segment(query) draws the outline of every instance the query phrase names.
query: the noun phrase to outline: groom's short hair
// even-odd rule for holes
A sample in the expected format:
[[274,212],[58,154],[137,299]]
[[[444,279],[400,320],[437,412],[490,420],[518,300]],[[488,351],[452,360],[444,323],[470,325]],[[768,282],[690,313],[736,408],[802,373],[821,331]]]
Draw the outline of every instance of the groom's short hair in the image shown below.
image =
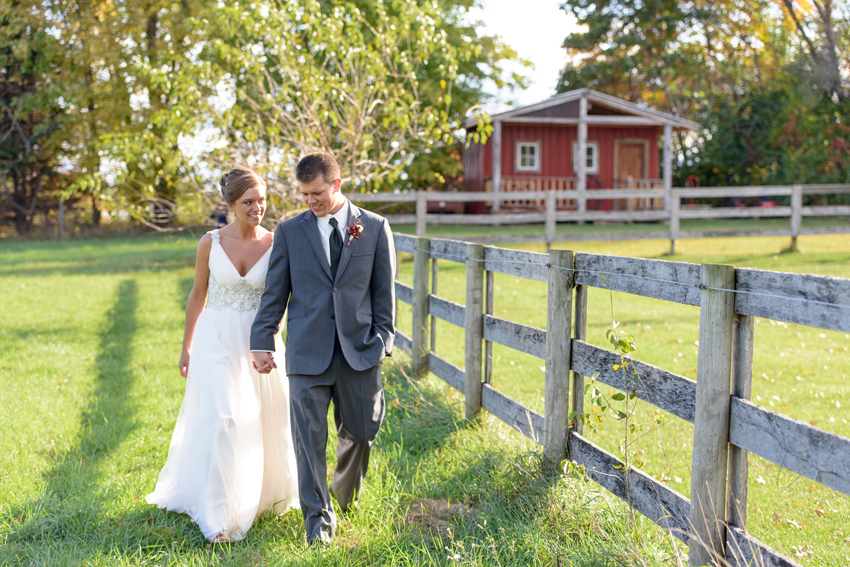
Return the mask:
[[321,175],[326,183],[333,184],[336,179],[340,178],[340,169],[338,163],[331,154],[323,152],[315,152],[307,155],[302,158],[297,165],[295,172],[297,181],[304,183],[309,183],[313,181]]

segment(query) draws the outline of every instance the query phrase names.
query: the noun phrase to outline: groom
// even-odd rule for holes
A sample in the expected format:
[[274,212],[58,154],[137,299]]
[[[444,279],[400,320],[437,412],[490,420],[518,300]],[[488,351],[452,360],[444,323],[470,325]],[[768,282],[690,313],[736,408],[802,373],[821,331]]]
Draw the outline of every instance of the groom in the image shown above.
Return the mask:
[[251,331],[250,344],[256,369],[263,374],[274,368],[274,339],[284,312],[288,315],[285,364],[290,386],[290,412],[298,471],[300,501],[309,543],[331,541],[335,528],[335,517],[326,480],[327,413],[333,400],[335,425],[338,434],[337,463],[330,489],[343,511],[355,506],[368,465],[371,443],[376,437],[385,412],[381,375],[381,360],[392,351],[394,335],[394,246],[389,224],[380,216],[353,206],[341,193],[340,168],[332,156],[325,153],[312,153],[301,159],[296,168],[296,180],[309,210],[278,224],[269,263],[265,290]]

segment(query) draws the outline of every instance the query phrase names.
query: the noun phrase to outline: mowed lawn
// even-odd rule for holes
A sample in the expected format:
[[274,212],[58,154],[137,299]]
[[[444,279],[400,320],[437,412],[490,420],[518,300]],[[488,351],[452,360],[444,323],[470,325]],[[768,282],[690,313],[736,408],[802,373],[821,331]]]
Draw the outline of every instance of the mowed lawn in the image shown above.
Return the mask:
[[[0,565],[668,565],[687,560],[680,546],[595,486],[542,466],[538,448],[488,415],[475,424],[464,421],[462,400],[436,378],[411,381],[403,354],[384,365],[389,414],[377,443],[363,501],[356,515],[341,518],[339,537],[323,554],[305,548],[299,511],[259,521],[244,541],[228,546],[209,546],[188,518],[156,509],[144,502],[164,461],[185,384],[177,372],[184,302],[191,284],[196,238],[183,235],[0,244],[0,483]],[[849,336],[760,320],[756,328],[754,401],[848,437]],[[804,565],[849,565],[848,499],[756,459],[751,459],[749,530]],[[781,254],[788,239],[762,238],[681,241],[679,259],[846,277],[850,271],[850,237],[802,237],[801,253]],[[695,379],[698,309],[614,294],[614,317],[637,338],[638,358]],[[648,429],[638,443],[648,470],[688,496],[691,426],[672,420],[658,432]],[[493,385],[542,412],[543,361],[496,347]],[[544,284],[496,275],[495,313],[510,320],[546,328],[546,292]],[[660,258],[669,245],[661,241],[581,243],[573,249],[600,253]],[[591,290],[589,341],[602,346],[611,319],[608,293]],[[465,268],[442,260],[438,294],[463,304]],[[437,352],[462,366],[462,330],[438,323]],[[622,428],[608,417],[597,441],[616,454]],[[412,261],[401,264],[401,280],[411,281]],[[410,330],[409,310],[401,309],[401,329]],[[638,408],[639,415],[648,416],[651,408]],[[543,246],[522,245],[540,252]]]
[[[763,319],[756,319],[754,344],[753,401],[766,408],[810,423],[828,431],[850,438],[850,335]],[[750,456],[748,530],[774,548],[806,565],[850,565],[850,498],[757,457]],[[790,239],[778,237],[681,240],[677,256],[667,256],[669,241],[637,241],[558,243],[555,247],[593,253],[703,263],[724,263],[742,267],[850,278],[850,234],[800,237],[800,252],[785,252]],[[588,303],[588,342],[610,349],[605,335],[615,319],[622,330],[635,336],[637,347],[635,358],[696,380],[699,308],[591,288]],[[646,424],[643,430],[628,438],[633,457],[644,461],[646,471],[689,498],[693,426],[639,401],[634,422]],[[543,414],[544,360],[495,344],[493,348],[493,386]],[[494,316],[541,328],[546,328],[546,284],[495,273]],[[465,304],[465,266],[440,259],[437,295]],[[436,353],[463,368],[463,330],[438,319]],[[622,458],[627,425],[605,415],[599,433],[585,432],[592,440]],[[405,254],[400,276],[405,283],[412,284],[412,259]],[[410,330],[410,309],[401,308],[400,329]],[[517,244],[510,247],[545,253],[543,244]],[[603,393],[614,394],[615,390],[600,383]],[[655,427],[655,417],[666,419],[663,427]],[[436,227],[439,237],[446,237],[443,227]]]

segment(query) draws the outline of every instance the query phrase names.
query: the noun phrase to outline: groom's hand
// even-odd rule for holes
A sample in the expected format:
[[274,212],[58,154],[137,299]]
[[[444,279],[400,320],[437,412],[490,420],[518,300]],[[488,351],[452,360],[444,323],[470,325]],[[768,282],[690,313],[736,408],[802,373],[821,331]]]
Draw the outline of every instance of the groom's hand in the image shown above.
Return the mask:
[[262,374],[267,374],[278,367],[274,361],[273,353],[265,352],[252,352],[253,364],[255,370]]

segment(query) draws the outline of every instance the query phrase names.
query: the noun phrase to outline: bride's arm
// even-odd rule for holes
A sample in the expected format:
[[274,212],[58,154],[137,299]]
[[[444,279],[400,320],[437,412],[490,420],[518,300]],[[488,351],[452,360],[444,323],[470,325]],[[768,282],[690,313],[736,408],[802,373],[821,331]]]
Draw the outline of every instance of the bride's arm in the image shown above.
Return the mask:
[[191,343],[196,323],[205,306],[208,291],[209,269],[209,261],[212,239],[209,234],[205,234],[201,239],[197,249],[195,271],[194,284],[187,301],[183,343],[179,366],[182,377],[187,377],[191,348]]

